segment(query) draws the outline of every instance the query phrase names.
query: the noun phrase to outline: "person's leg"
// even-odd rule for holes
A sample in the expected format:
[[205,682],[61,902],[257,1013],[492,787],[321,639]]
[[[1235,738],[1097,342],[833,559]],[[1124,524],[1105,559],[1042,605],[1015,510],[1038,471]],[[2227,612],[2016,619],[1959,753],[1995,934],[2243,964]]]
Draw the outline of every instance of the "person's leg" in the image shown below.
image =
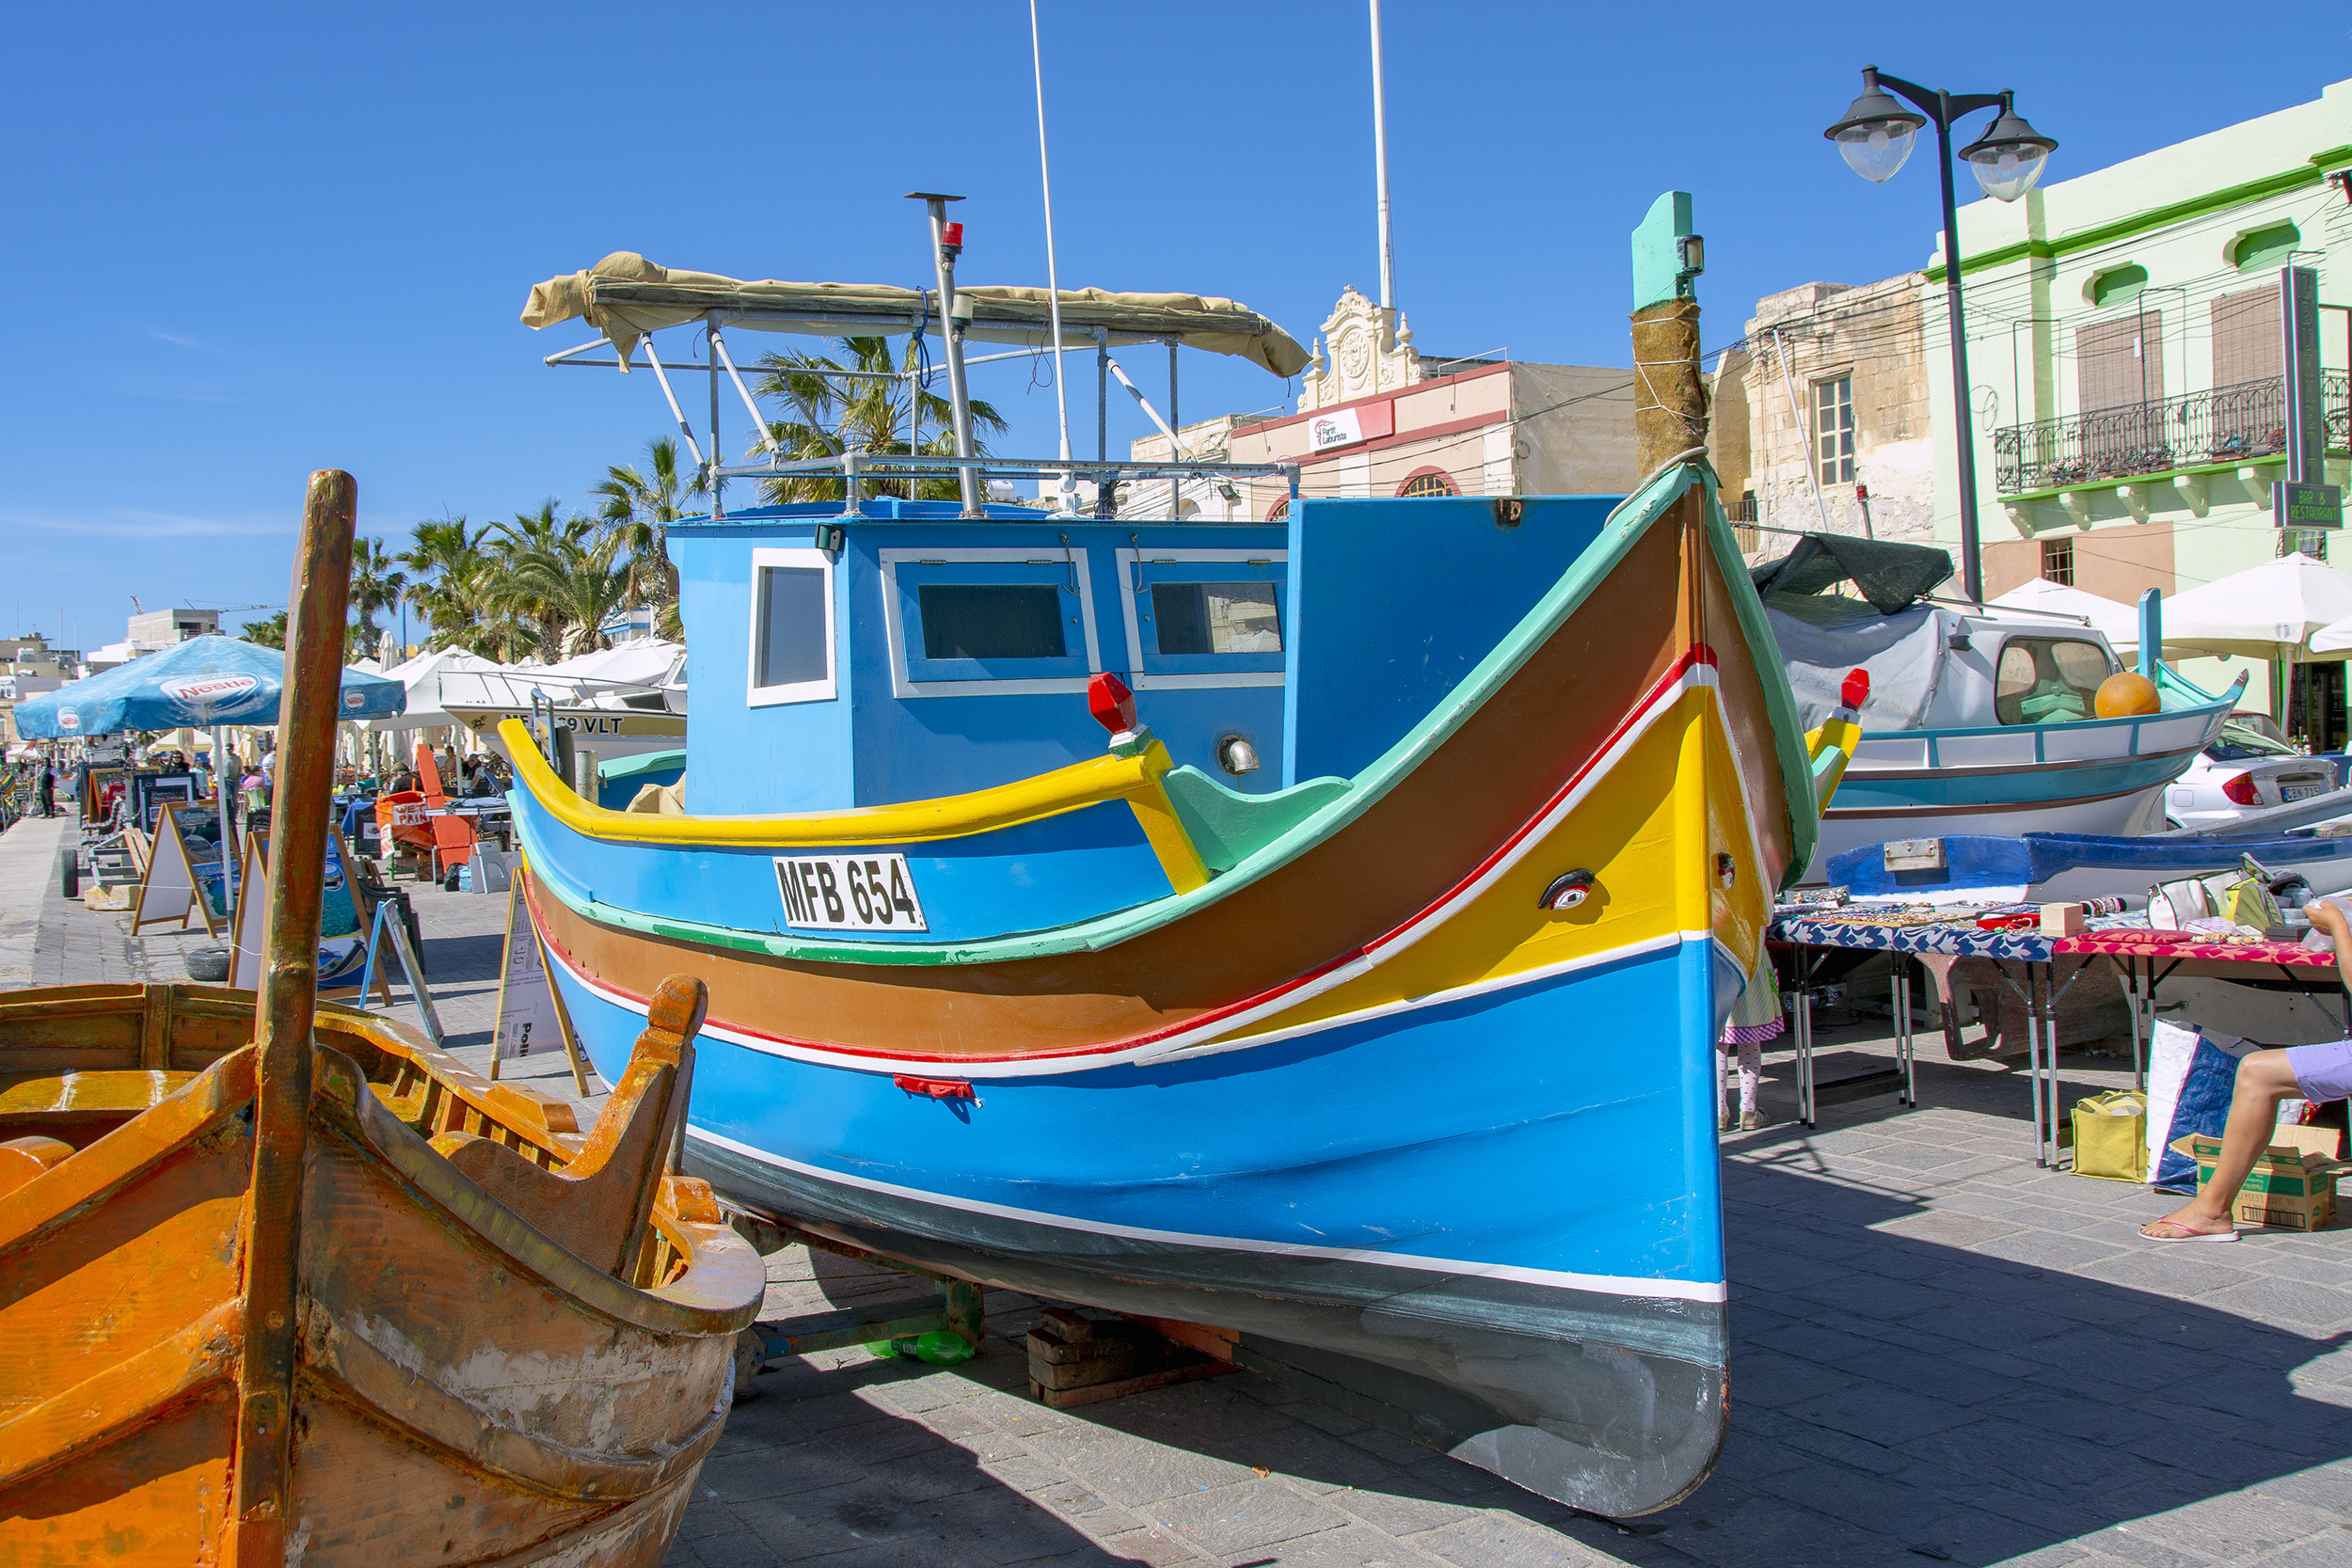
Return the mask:
[[1739,1058],[1740,1126],[1744,1130],[1753,1130],[1760,1124],[1758,1099],[1760,1084],[1760,1042],[1751,1041],[1740,1045]]
[[2301,1092],[2286,1050],[2258,1050],[2240,1060],[2228,1120],[2212,1179],[2201,1186],[2195,1197],[2171,1213],[2140,1228],[2153,1239],[2177,1238],[2183,1233],[2217,1234],[2235,1230],[2231,1215],[2237,1196],[2264,1148],[2272,1140],[2280,1101]]

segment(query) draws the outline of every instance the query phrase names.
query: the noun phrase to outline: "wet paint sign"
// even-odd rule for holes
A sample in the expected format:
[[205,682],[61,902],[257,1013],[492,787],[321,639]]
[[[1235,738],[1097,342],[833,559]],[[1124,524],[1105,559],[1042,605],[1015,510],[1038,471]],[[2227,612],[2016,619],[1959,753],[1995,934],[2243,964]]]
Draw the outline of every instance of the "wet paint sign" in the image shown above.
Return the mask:
[[794,927],[832,930],[928,930],[913,876],[903,854],[887,853],[875,855],[776,857],[775,864],[786,924]]

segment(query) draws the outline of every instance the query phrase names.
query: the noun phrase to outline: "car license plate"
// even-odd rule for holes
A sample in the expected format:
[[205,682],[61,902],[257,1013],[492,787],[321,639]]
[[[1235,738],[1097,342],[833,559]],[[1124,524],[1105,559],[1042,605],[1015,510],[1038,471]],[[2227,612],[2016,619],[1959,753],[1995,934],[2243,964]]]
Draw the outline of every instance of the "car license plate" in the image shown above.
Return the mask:
[[2319,784],[2285,785],[2280,791],[2282,801],[2289,802],[2323,794],[2323,786]]
[[928,930],[928,925],[904,854],[889,853],[875,855],[776,857],[774,863],[787,927],[832,930]]

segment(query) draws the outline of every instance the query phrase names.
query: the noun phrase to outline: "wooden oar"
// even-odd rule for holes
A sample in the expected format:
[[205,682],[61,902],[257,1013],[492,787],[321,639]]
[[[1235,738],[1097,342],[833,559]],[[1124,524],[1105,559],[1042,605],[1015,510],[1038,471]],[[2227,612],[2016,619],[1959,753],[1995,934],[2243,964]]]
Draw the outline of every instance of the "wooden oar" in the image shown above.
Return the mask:
[[296,1359],[302,1174],[310,1095],[318,945],[356,503],[356,482],[345,472],[323,469],[310,476],[289,602],[287,675],[279,708],[280,754],[271,832],[268,942],[254,1018],[258,1061],[253,1164],[244,1259],[245,1340],[240,1371],[232,1509],[233,1568],[284,1568],[294,1387]]

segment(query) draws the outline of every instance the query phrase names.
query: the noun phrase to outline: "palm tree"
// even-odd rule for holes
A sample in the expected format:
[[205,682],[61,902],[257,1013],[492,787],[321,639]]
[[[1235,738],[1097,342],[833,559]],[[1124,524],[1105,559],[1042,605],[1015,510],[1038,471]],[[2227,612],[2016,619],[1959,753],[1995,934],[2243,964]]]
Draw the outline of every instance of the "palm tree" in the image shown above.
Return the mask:
[[529,596],[559,629],[561,657],[574,657],[604,645],[600,629],[613,614],[630,603],[633,564],[621,557],[628,540],[623,529],[607,529],[597,532],[576,534],[566,531],[516,553],[508,571],[513,592]]
[[[914,382],[866,375],[846,380],[817,373],[825,371],[903,372],[916,367],[922,344],[911,336],[901,364],[894,366],[886,338],[852,337],[836,340],[849,362],[798,353],[770,354],[761,358],[759,392],[784,401],[793,417],[771,423],[770,430],[787,460],[836,455],[852,443],[866,454],[903,455],[909,452],[907,422]],[[912,394],[928,435],[920,444],[921,455],[945,456],[954,454],[950,402],[928,391]],[[771,504],[841,499],[841,481],[818,477],[793,476],[763,482],[762,499]],[[970,405],[976,453],[986,454],[980,433],[999,434],[1009,427],[992,404],[975,399]],[[953,475],[912,482],[915,499],[955,499],[961,491]],[[871,495],[907,496],[911,483],[903,481],[869,481]]]
[[359,653],[350,657],[373,657],[379,636],[374,622],[376,613],[400,603],[408,580],[405,574],[393,569],[397,558],[388,551],[381,540],[362,537],[354,541],[348,605],[354,618],[350,627],[361,644]]
[[240,626],[241,639],[255,645],[283,650],[287,634],[288,611],[280,610],[265,620],[246,622]]
[[488,529],[471,531],[466,516],[460,515],[419,523],[413,531],[413,545],[396,559],[413,574],[405,589],[405,599],[431,626],[427,646],[439,651],[469,641],[473,621],[481,612],[481,590],[488,563],[480,545]]
[[[484,594],[488,609],[518,618],[530,627],[541,659],[557,659],[569,640],[569,612],[549,591],[550,582],[568,576],[570,562],[587,549],[599,531],[596,520],[579,513],[558,519],[555,499],[549,499],[534,513],[517,513],[511,522],[494,525],[493,567]],[[601,611],[586,631],[592,641],[605,618]],[[619,602],[626,602],[628,572],[622,567]],[[534,561],[544,563],[543,570],[527,573],[524,566]]]
[[539,652],[542,628],[509,607],[499,593],[505,563],[500,547],[504,541],[493,525],[473,528],[463,514],[416,525],[412,547],[397,559],[415,573],[405,597],[432,626],[428,646],[436,650],[460,648],[501,662],[513,662]]
[[685,515],[682,498],[705,494],[709,486],[705,473],[681,476],[675,439],[665,436],[649,441],[647,472],[629,466],[610,466],[605,480],[591,487],[591,495],[600,499],[602,520],[625,532],[630,555],[631,596],[657,610],[657,629],[661,636],[683,641],[677,607],[677,577],[666,549],[667,527]]

